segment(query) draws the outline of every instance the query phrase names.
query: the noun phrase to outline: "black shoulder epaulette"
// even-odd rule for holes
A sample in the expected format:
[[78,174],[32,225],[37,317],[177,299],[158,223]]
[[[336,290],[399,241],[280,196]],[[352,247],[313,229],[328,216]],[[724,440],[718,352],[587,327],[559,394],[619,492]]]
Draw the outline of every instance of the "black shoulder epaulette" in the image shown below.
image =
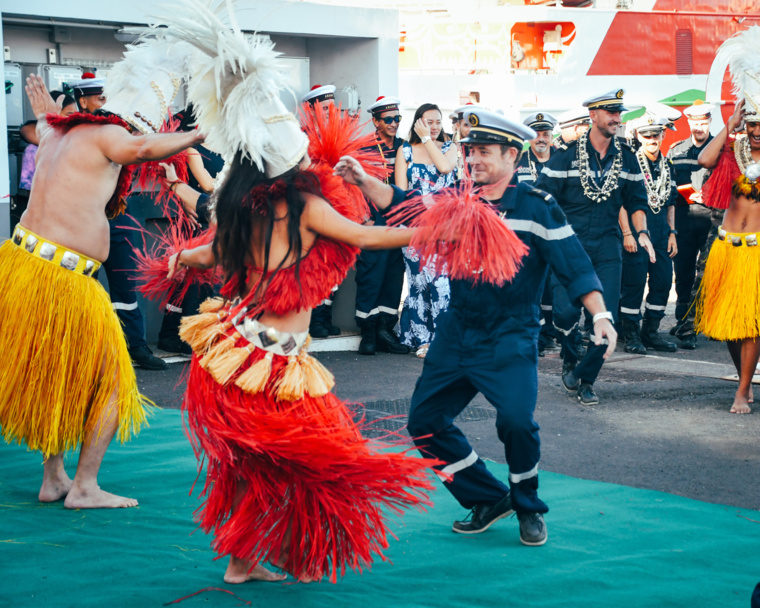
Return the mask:
[[534,186],[534,185],[523,182],[519,185],[524,187],[528,190],[527,194],[541,198],[545,203],[549,203],[553,201],[552,195],[545,191]]
[[621,146],[622,149],[625,149],[634,154],[636,153],[636,150],[635,150],[633,145],[626,140],[621,138],[618,138],[618,142]]

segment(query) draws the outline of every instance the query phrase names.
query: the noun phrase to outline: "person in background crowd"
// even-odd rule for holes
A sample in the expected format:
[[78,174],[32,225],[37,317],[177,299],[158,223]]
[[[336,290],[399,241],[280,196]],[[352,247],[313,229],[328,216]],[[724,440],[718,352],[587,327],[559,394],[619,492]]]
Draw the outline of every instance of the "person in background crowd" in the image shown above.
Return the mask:
[[[437,105],[427,103],[420,106],[415,113],[408,141],[403,144],[401,153],[396,155],[395,174],[395,185],[404,191],[418,190],[420,194],[428,194],[452,185],[456,179],[457,149],[453,143],[443,140],[442,115]],[[400,338],[402,343],[415,349],[418,357],[424,358],[435,333],[435,320],[448,306],[450,291],[447,276],[435,276],[431,269],[420,266],[419,257],[412,247],[403,248],[407,277],[408,295],[403,304],[400,323]]]
[[[198,144],[188,150],[188,179],[187,186],[196,196],[181,196],[177,191],[184,184],[178,180],[175,171],[171,180],[167,174],[169,186],[179,198],[184,211],[192,221],[195,235],[209,228],[207,209],[209,196],[199,197],[200,194],[210,195],[214,188],[214,180],[225,164],[222,157],[208,148],[205,144]],[[213,287],[206,285],[202,286],[192,285],[181,303],[167,303],[158,338],[158,348],[164,351],[188,355],[192,354],[192,349],[179,338],[179,328],[182,317],[197,314],[200,303],[212,295]],[[187,132],[194,130],[195,121],[192,105],[174,116],[180,121],[178,131]]]
[[[326,338],[330,336],[335,336],[340,334],[340,328],[333,324],[332,315],[333,298],[339,286],[335,285],[332,289],[330,296],[323,301],[320,305],[313,309],[312,314],[310,328],[310,335],[314,338]],[[314,109],[318,107],[325,111],[334,103],[336,87],[333,85],[322,85],[318,84],[313,86],[307,94],[302,97],[302,103]]]
[[705,260],[701,259],[700,250],[704,248],[712,226],[711,210],[702,203],[701,189],[709,174],[708,170],[699,165],[698,155],[714,137],[709,133],[713,108],[708,104],[696,103],[683,111],[687,118],[691,136],[672,145],[667,156],[674,166],[676,184],[685,194],[678,197],[675,210],[675,226],[679,255],[674,259],[675,285],[677,297],[675,316],[677,323],[669,333],[679,339],[680,348],[692,350],[696,348],[697,338],[693,325],[695,310],[692,292],[699,262],[704,267]]
[[[535,131],[537,136],[529,142],[529,148],[522,156],[516,168],[515,175],[517,183],[524,182],[534,185],[544,166],[549,160],[554,149],[552,145],[553,130],[557,124],[557,119],[547,112],[537,112],[527,117],[522,123]],[[561,342],[560,334],[553,325],[552,304],[551,272],[548,273],[541,301],[542,316],[538,347],[539,356],[544,356],[547,349],[557,348],[557,342]]]
[[[616,318],[619,307],[622,259],[622,247],[618,222],[621,206],[625,207],[638,234],[638,245],[648,252],[651,263],[656,261],[646,222],[647,195],[643,182],[644,178],[636,158],[630,147],[615,136],[620,125],[624,91],[620,89],[590,98],[584,102],[592,122],[592,127],[564,149],[559,149],[544,168],[537,184],[538,188],[552,194],[562,208],[587,253],[602,284],[606,307]],[[555,281],[553,288],[553,306],[554,324],[563,335],[563,363],[562,380],[565,390],[576,396],[581,405],[593,406],[600,402],[592,387],[603,364],[606,346],[597,344],[593,332],[590,336],[591,343],[583,357],[579,358],[575,349],[569,348],[567,343],[580,321],[581,309],[572,302],[565,287]]]
[[[395,354],[409,354],[410,347],[400,343],[394,329],[398,321],[398,311],[403,287],[404,265],[402,250],[398,249],[361,251],[356,264],[356,303],[355,320],[361,332],[361,340],[358,353],[364,355],[373,355],[379,350]],[[396,136],[401,119],[399,98],[381,96],[368,108],[375,128],[375,145],[380,152],[388,172],[386,183],[394,183],[394,172],[396,155],[404,140]],[[371,215],[367,220],[367,225],[384,226],[386,221],[378,209],[369,201]]]
[[558,149],[566,149],[570,143],[576,140],[590,128],[591,123],[588,108],[582,106],[568,110],[557,117],[559,130],[560,134],[554,142],[554,147]]
[[[661,146],[669,119],[648,113],[634,122],[635,134],[640,146],[635,155],[643,174],[648,199],[647,223],[656,257],[654,264],[649,260],[647,252],[638,247],[628,211],[621,207],[619,220],[624,245],[620,307],[620,319],[624,336],[626,353],[646,354],[647,347],[662,352],[675,352],[678,348],[659,334],[659,326],[664,316],[673,278],[673,259],[678,253],[675,225],[675,205],[679,195],[675,183],[676,177],[672,164],[661,152]],[[648,290],[642,324],[641,307],[647,285]]]

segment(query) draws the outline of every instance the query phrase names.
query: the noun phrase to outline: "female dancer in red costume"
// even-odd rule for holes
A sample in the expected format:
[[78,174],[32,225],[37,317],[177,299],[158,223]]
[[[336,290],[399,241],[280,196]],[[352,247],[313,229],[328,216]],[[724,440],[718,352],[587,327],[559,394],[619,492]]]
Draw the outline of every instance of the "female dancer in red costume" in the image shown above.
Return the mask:
[[181,335],[195,350],[184,406],[197,455],[207,460],[206,499],[199,515],[202,529],[215,532],[214,550],[231,556],[224,581],[231,583],[273,576],[257,564],[268,560],[303,581],[318,579],[329,572],[332,581],[348,567],[359,570],[387,545],[382,506],[399,512],[402,507],[428,502],[421,490],[429,490],[429,462],[398,452],[384,452],[362,436],[347,407],[331,393],[332,375],[306,352],[311,311],[345,275],[355,258],[356,248],[394,248],[408,244],[414,230],[362,226],[344,217],[322,198],[318,176],[308,170],[309,158],[277,178],[268,178],[253,164],[238,154],[219,193],[216,209],[217,229],[213,245],[180,252],[170,266],[208,267],[220,263],[228,280],[223,292],[226,300],[207,301],[202,313],[185,323]]

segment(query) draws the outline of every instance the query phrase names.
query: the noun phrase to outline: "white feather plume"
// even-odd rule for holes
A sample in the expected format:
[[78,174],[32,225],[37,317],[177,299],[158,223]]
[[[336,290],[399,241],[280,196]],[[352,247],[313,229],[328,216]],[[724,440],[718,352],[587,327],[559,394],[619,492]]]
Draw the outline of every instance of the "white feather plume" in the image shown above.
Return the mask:
[[246,36],[238,27],[230,0],[183,0],[162,5],[149,28],[136,28],[132,30],[171,43],[189,45],[192,49],[186,61],[189,73],[188,101],[193,103],[197,125],[206,134],[208,145],[230,161],[239,150],[261,168],[296,164],[305,151],[305,138],[298,137],[297,121],[293,118],[294,134],[282,132],[286,125],[273,129],[272,124],[282,120],[287,112],[279,98],[279,92],[287,87],[287,78],[270,39],[257,36]]
[[760,114],[760,26],[752,26],[746,30],[736,34],[724,42],[718,50],[716,61],[728,63],[731,74],[733,86],[733,93],[738,100],[746,99],[745,112],[751,114]]

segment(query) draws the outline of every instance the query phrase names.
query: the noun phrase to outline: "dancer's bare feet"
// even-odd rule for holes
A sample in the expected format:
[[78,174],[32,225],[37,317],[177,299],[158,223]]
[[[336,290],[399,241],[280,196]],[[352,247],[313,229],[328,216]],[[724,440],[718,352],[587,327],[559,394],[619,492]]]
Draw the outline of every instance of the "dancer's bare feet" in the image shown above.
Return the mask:
[[66,497],[70,490],[72,483],[72,481],[64,472],[62,477],[51,479],[44,478],[39,494],[38,498],[40,502],[55,502]]
[[730,410],[730,413],[739,414],[747,414],[751,413],[748,400],[745,396],[741,395],[737,392],[734,402]]
[[285,580],[288,575],[274,573],[258,564],[251,570],[249,569],[252,562],[231,556],[224,578],[225,583],[230,584],[239,584],[255,580],[270,582],[275,582]]
[[75,483],[73,483],[63,505],[69,509],[121,508],[128,508],[138,506],[138,500],[120,496],[103,491],[97,486],[89,488],[83,488]]
[[286,565],[287,559],[287,555],[285,554],[279,557],[273,564],[277,567],[287,572],[292,576],[297,579],[297,582],[306,584],[317,581],[321,580],[322,576],[314,577],[309,577],[304,575],[300,577],[296,574],[287,570]]
[[68,476],[65,470],[63,462],[63,453],[49,456],[43,463],[43,482],[38,497],[41,502],[54,502],[66,497],[72,485],[72,481]]

